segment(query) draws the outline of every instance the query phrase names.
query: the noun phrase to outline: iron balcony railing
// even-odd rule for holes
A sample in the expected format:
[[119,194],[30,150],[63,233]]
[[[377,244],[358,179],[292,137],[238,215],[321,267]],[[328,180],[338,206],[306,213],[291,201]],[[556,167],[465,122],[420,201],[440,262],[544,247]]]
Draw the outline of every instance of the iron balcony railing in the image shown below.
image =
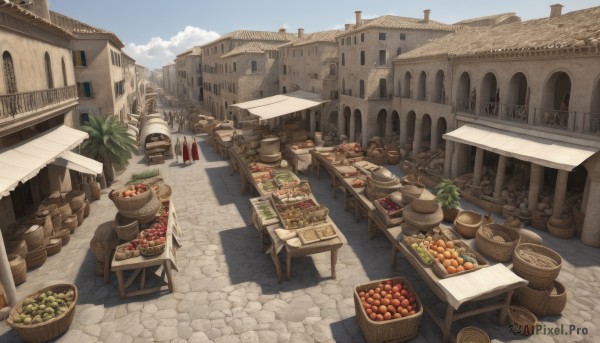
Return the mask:
[[536,123],[542,126],[563,130],[574,130],[575,115],[575,111],[565,111],[552,109],[536,108]]
[[77,97],[76,85],[66,87],[44,90],[40,91],[26,92],[4,95],[0,96],[0,119],[3,118],[38,110],[53,105],[60,103],[67,100],[75,100]]
[[504,113],[504,120],[511,121],[521,123],[527,123],[529,115],[529,107],[525,105],[509,104],[505,104],[504,107],[505,108]]
[[600,113],[584,113],[584,133],[592,135],[600,135]]
[[500,104],[496,102],[479,102],[479,116],[484,116],[497,118],[499,113],[500,113]]
[[456,110],[459,111],[473,114],[475,111],[475,103],[474,101],[470,101],[470,99],[457,99],[456,106]]

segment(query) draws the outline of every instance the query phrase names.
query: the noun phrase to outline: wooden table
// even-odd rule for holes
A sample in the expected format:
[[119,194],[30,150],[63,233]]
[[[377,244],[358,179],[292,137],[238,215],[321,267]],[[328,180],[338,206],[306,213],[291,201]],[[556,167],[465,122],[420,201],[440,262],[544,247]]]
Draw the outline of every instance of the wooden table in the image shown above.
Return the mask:
[[286,280],[290,280],[291,274],[291,262],[292,258],[297,257],[307,256],[323,252],[330,252],[331,256],[331,275],[334,280],[336,277],[336,272],[335,267],[337,260],[337,251],[345,244],[347,244],[347,239],[328,216],[326,223],[331,224],[337,232],[338,236],[331,239],[308,244],[300,247],[292,247],[285,243],[281,242],[274,230],[281,226],[278,224],[267,226],[267,231],[273,243],[269,249],[270,256],[275,266],[278,282],[281,283],[282,277],[282,272],[281,263],[278,256],[277,248],[277,244],[285,244],[284,248],[286,253]]
[[300,172],[304,172],[312,168],[312,158],[311,151],[315,147],[293,149],[288,145],[284,151],[284,156],[288,161],[292,167],[292,170],[296,173]]
[[[181,234],[178,226],[174,205],[170,202],[165,248],[162,254],[156,256],[150,257],[141,256],[123,260],[117,260],[113,257],[111,268],[116,274],[118,282],[120,298],[131,296],[147,294],[166,290],[165,285],[168,289],[170,293],[174,291],[172,275],[172,269],[178,270],[176,264],[176,248],[179,247],[178,238]],[[149,269],[152,274],[162,268],[160,276],[161,286],[150,288],[145,288],[146,276]],[[139,275],[140,277],[140,285],[138,289],[132,290],[128,290]],[[125,281],[124,272],[131,269],[132,273]]]
[[269,201],[273,207],[274,212],[275,208],[272,201],[272,197],[269,195],[259,197],[250,199],[251,220],[259,235],[259,248],[262,253],[268,250],[268,248],[272,242],[270,241],[267,230],[267,226],[280,223],[278,217],[272,218],[274,219],[265,220],[259,215],[258,210],[258,204],[263,201]]

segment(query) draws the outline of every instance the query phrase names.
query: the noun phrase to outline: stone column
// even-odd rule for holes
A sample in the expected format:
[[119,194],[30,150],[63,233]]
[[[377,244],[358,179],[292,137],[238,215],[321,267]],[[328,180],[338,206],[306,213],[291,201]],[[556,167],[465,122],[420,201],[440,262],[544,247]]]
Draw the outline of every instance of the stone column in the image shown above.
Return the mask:
[[478,147],[476,149],[474,168],[473,179],[473,186],[477,187],[480,185],[481,181],[482,174],[483,160],[484,150]]
[[309,110],[310,116],[310,132],[313,133],[316,131],[316,116],[315,111],[311,110]]
[[504,184],[506,164],[508,159],[508,157],[503,155],[499,155],[499,157],[497,171],[493,196],[495,199],[499,199],[501,196],[502,189]]
[[437,151],[438,147],[438,121],[432,118],[431,127],[430,151],[434,152]]
[[7,252],[4,244],[4,240],[0,232],[0,281],[4,287],[6,298],[8,305],[13,306],[17,303],[17,293],[7,255]]
[[405,114],[404,115],[400,115],[400,119],[399,117],[400,123],[400,145],[404,146],[407,142],[408,138],[408,129],[407,124],[408,120],[408,116],[409,115]]
[[338,117],[337,130],[338,137],[345,134],[346,129],[346,125],[345,116],[343,113],[338,113]]
[[589,188],[589,193],[586,207],[581,210],[585,212],[585,219],[583,225],[581,239],[584,244],[596,247],[600,247],[600,225],[597,224],[600,222],[600,211],[598,211],[598,205],[600,202],[600,175],[596,175],[595,177],[592,177]]
[[544,167],[535,163],[531,163],[530,174],[530,181],[528,197],[528,207],[529,211],[533,212],[533,211],[537,210],[538,198],[542,187]]
[[385,126],[384,135],[386,137],[391,137],[393,133],[392,130],[392,116],[394,116],[390,113],[389,112],[386,116]]
[[413,156],[413,160],[416,159],[417,154],[419,153],[421,149],[422,131],[422,119],[420,118],[416,118],[415,121],[415,132],[413,140],[413,150],[412,152]]
[[581,209],[581,210],[584,214],[588,203],[590,187],[591,185],[591,179],[589,175],[588,175],[586,179],[586,181],[584,191],[582,198]]
[[454,150],[454,142],[447,139],[446,144],[445,158],[444,165],[444,177],[448,178],[452,178],[451,172],[451,168],[453,159],[452,157]]
[[355,115],[353,112],[350,116],[349,130],[349,134],[348,141],[350,142],[354,142],[356,137],[356,130]]
[[552,218],[561,218],[563,209],[566,198],[567,183],[568,179],[569,172],[564,170],[558,170],[553,205],[553,213]]

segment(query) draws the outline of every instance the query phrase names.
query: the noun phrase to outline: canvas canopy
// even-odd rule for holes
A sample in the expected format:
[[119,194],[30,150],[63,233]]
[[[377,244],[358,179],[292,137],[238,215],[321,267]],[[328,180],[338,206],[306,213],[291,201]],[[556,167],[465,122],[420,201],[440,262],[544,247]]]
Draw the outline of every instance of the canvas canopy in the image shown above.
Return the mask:
[[11,191],[15,189],[20,182],[25,182],[37,175],[40,170],[77,146],[88,137],[88,133],[62,125],[58,127],[39,134],[31,138],[13,146],[0,150],[0,198],[9,195]]
[[153,134],[161,134],[169,138],[169,140],[171,136],[171,132],[169,128],[164,125],[160,123],[150,123],[143,126],[140,136],[140,142],[145,143],[148,136],[152,135]]
[[259,120],[265,120],[270,119],[287,114],[303,110],[320,105],[326,101],[322,100],[320,94],[316,93],[299,90],[288,94],[281,94],[269,97],[231,105],[231,106],[246,110],[250,113],[259,117]]
[[517,159],[530,162],[546,167],[569,171],[572,170],[597,152],[598,149],[524,134],[473,124],[467,124],[449,133],[442,135],[445,139],[474,146],[509,157],[517,158]]
[[77,171],[83,173],[94,175],[102,174],[103,170],[103,164],[100,162],[70,151],[67,151],[55,160],[52,164],[67,168],[71,170]]

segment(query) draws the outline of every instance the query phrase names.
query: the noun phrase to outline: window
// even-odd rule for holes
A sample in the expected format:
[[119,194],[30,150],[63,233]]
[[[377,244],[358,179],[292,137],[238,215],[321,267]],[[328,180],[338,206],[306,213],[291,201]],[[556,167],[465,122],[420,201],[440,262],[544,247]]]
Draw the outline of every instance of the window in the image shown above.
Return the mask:
[[46,52],[45,55],[45,63],[46,69],[47,83],[48,89],[50,89],[54,88],[53,76],[52,71],[51,61],[48,52]]
[[84,98],[88,98],[92,97],[92,89],[91,82],[77,82],[77,91],[78,97]]
[[354,44],[355,46],[357,43],[357,38],[356,34],[353,38]]
[[115,55],[113,51],[112,50],[110,51],[111,55],[111,61],[114,66],[115,64]]
[[379,80],[379,94],[380,98],[387,98],[387,94],[386,79],[383,79],[383,78]]
[[226,64],[225,65],[225,73],[229,73],[229,69],[228,71],[229,68],[227,67],[230,65]]
[[114,85],[115,94],[115,98],[118,98],[124,94],[124,82],[122,79],[121,81],[115,82]]
[[342,53],[341,56],[341,65],[344,66],[345,66],[345,53]]
[[16,80],[13,63],[11,55],[8,51],[5,51],[2,56],[3,58],[3,66],[5,81],[6,88],[8,94],[12,94],[17,93],[17,87]]
[[379,35],[379,40],[386,40],[386,33],[384,32],[380,32]]
[[284,86],[283,85],[282,92],[283,94],[287,93],[286,87]]
[[233,72],[236,72],[237,67],[236,62],[233,62]]
[[85,51],[73,51],[73,60],[74,66],[78,66],[79,67],[83,66],[87,66]]
[[359,83],[359,97],[363,99],[365,98],[365,85],[364,80],[360,80]]
[[287,66],[285,65],[283,65],[283,69],[282,71],[283,75],[286,75],[287,73]]
[[260,90],[259,92],[259,96],[262,98],[264,95],[263,90]]
[[202,81],[201,77],[198,77],[197,80],[197,86],[202,86]]
[[329,74],[333,76],[336,75],[336,65],[333,63],[330,64],[330,69]]
[[222,42],[221,47],[221,51],[223,54],[224,50],[224,45]]
[[346,45],[350,46],[351,44],[351,37],[347,37],[346,40]]
[[365,41],[364,38],[365,38],[364,33],[361,33],[360,37],[360,41],[361,43]]
[[365,52],[364,50],[360,52],[360,65],[365,65]]
[[387,55],[386,50],[379,50],[379,65],[381,66],[385,66],[387,63]]
[[64,56],[61,60],[62,73],[63,79],[63,86],[66,87],[67,85],[67,76],[65,63],[64,58]]
[[404,33],[400,33],[400,40],[406,40],[406,34]]
[[402,51],[402,49],[403,48],[399,47],[397,49],[397,56],[401,55]]
[[255,61],[251,61],[251,71],[252,73],[256,73],[257,71],[257,62]]
[[81,113],[80,116],[80,124],[83,125],[87,124],[89,121],[89,114],[87,113]]

